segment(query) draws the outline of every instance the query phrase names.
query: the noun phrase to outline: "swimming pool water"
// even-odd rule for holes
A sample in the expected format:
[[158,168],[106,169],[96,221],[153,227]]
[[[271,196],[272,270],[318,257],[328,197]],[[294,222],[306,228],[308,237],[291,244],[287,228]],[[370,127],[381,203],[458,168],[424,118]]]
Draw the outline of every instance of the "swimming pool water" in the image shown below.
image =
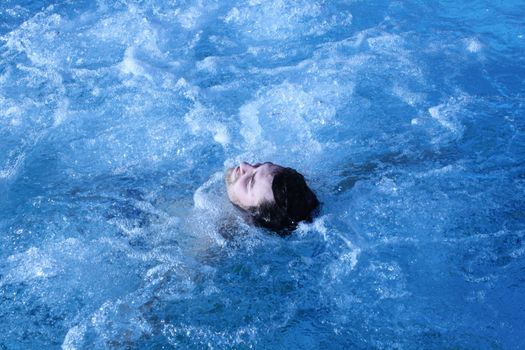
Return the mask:
[[[0,5],[0,349],[488,349],[524,349],[525,322],[525,4],[521,1],[369,1],[277,0],[219,1],[215,0],[49,1],[5,0]],[[226,199],[221,172],[240,161],[271,161],[296,168],[303,173],[323,204],[318,217],[285,239],[248,225]]]

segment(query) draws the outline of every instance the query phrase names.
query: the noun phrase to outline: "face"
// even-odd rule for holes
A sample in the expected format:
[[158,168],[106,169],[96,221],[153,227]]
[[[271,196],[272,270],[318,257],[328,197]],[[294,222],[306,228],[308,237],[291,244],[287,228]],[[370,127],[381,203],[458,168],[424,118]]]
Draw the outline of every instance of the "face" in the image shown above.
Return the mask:
[[264,201],[274,202],[274,198],[272,188],[272,183],[274,176],[282,167],[278,165],[269,162],[263,163],[259,163],[252,165],[242,161],[239,166],[227,170],[225,174],[225,179],[229,198],[231,202],[244,209],[257,206]]

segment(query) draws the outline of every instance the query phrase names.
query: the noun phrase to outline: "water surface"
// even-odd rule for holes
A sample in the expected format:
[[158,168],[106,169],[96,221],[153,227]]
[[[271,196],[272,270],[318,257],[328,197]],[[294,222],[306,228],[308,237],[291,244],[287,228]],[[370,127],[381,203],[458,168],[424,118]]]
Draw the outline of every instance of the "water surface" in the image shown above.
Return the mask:
[[[6,0],[0,6],[0,349],[207,349],[523,349],[525,329],[525,118],[525,6],[522,1],[333,1],[311,0],[189,1],[46,1]],[[222,170],[241,161],[271,161],[296,168],[303,173],[323,204],[319,216],[284,239],[247,225],[227,200],[222,181]]]

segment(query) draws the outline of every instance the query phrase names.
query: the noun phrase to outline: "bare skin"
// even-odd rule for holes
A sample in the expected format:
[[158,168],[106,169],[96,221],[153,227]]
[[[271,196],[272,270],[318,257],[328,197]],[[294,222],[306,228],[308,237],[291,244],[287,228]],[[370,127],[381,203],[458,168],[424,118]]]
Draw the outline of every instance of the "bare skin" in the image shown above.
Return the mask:
[[245,210],[257,206],[264,201],[275,202],[272,189],[272,183],[275,173],[283,167],[269,162],[263,163],[259,163],[252,165],[242,161],[239,166],[227,170],[225,174],[225,178],[228,195],[231,202]]

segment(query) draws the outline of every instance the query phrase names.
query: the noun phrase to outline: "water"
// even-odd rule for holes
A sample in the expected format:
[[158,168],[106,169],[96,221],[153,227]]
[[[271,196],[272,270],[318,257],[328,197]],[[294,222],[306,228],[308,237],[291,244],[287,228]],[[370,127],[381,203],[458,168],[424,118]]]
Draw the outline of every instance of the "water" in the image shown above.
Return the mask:
[[[525,329],[525,55],[525,4],[521,1],[281,1],[107,1],[48,1],[6,0],[0,3],[0,349],[168,349],[172,348],[219,349],[523,349]],[[323,204],[319,217],[284,239],[245,224],[225,196],[221,172],[240,160],[275,162],[296,168],[305,175]]]

